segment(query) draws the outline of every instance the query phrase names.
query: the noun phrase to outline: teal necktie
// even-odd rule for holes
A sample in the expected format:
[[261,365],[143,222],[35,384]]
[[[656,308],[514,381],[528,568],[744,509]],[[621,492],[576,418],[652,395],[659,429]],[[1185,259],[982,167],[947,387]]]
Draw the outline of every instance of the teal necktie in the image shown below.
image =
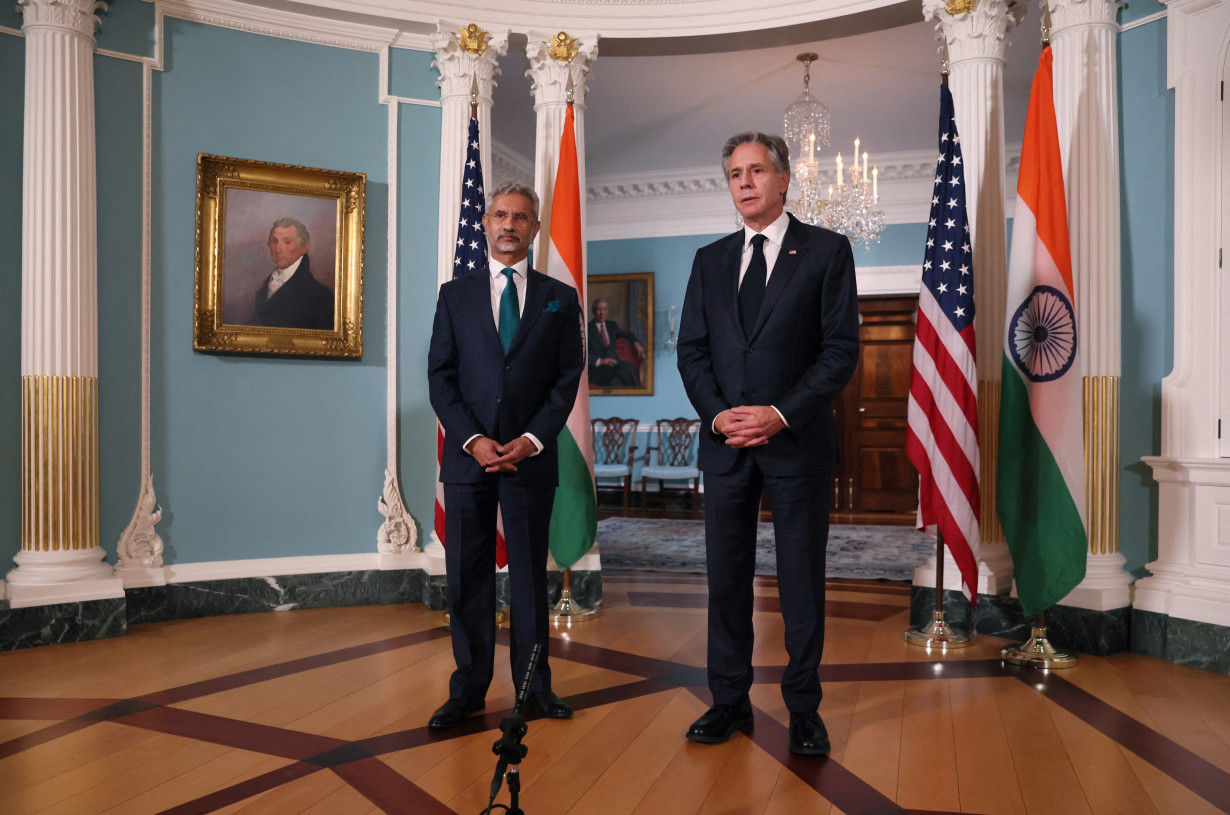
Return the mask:
[[518,326],[520,318],[519,298],[514,280],[514,270],[510,268],[505,268],[502,273],[507,276],[507,282],[500,301],[499,312],[498,330],[503,350],[507,355]]

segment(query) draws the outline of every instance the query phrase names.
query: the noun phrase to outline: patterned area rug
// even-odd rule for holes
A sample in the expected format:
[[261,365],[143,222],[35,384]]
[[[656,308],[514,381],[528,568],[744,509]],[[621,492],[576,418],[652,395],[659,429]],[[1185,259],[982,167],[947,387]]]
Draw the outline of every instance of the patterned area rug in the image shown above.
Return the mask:
[[[597,524],[597,541],[603,566],[614,568],[705,573],[704,521],[630,518],[607,518]],[[909,527],[831,525],[827,550],[827,576],[831,578],[877,580],[911,580],[915,568],[925,563],[935,552],[935,539]],[[760,523],[757,538],[756,568],[757,574],[776,575],[776,569],[772,523]]]

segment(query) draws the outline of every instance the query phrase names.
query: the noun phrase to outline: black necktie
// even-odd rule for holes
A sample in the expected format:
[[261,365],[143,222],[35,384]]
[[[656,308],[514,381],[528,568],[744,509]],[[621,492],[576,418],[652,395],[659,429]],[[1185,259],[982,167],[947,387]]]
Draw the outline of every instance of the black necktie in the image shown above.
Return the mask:
[[767,268],[763,247],[766,237],[760,233],[751,238],[753,252],[739,290],[740,311],[745,335],[749,337],[755,324],[765,293],[767,274]]

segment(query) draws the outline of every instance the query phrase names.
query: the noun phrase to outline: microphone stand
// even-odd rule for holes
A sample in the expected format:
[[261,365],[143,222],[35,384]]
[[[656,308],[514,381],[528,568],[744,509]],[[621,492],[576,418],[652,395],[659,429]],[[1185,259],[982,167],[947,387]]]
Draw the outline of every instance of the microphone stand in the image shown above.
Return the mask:
[[[528,730],[524,719],[523,712],[540,652],[540,644],[534,644],[526,672],[518,691],[514,708],[510,716],[504,718],[500,725],[502,734],[492,747],[493,753],[499,757],[490,789],[489,804],[483,811],[485,815],[501,808],[509,815],[525,815],[519,807],[520,780],[518,766],[529,750],[521,743]],[[494,803],[506,773],[511,802],[508,806]]]

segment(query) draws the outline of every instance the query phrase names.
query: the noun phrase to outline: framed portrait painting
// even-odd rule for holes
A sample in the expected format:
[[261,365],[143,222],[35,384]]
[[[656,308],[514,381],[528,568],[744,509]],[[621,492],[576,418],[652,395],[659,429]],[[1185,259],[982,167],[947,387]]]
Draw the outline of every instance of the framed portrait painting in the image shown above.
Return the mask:
[[362,174],[200,154],[197,165],[196,273],[194,303],[194,350],[208,352],[291,355],[356,359],[362,356],[363,252],[366,176]]
[[653,272],[591,276],[587,277],[587,348],[588,354],[587,375],[591,394],[606,395],[652,395],[654,391],[654,319]]

